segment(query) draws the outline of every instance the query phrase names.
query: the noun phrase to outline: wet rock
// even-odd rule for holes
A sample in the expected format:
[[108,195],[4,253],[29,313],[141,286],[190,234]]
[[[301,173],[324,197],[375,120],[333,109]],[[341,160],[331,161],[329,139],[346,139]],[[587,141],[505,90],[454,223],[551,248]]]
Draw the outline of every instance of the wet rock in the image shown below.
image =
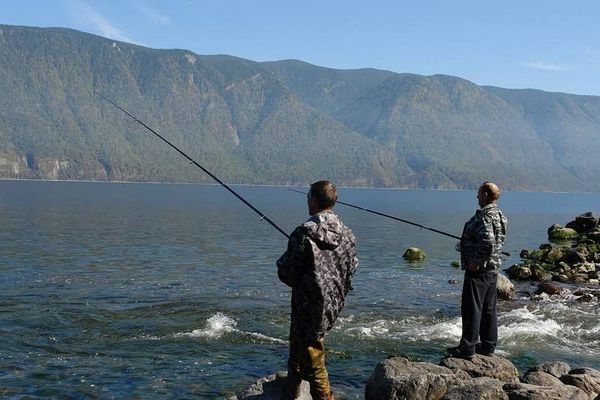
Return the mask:
[[508,383],[503,386],[504,393],[505,392],[510,400],[589,400],[589,395],[576,387],[566,385],[558,386],[540,386],[523,383]]
[[549,295],[556,295],[561,294],[562,290],[562,288],[557,285],[553,283],[547,282],[542,282],[542,283],[538,285],[538,287],[536,291],[536,294],[540,294],[545,293]]
[[366,382],[365,399],[370,400],[398,399],[409,400],[440,399],[444,396],[450,386],[461,381],[461,377],[447,368],[423,362],[412,362],[403,357],[392,357],[381,362],[377,365],[372,375]]
[[426,253],[420,249],[415,247],[409,247],[404,253],[402,257],[408,261],[412,262],[423,261],[426,257]]
[[576,368],[578,369],[573,369],[567,374],[560,377],[560,380],[567,385],[570,385],[579,388],[588,394],[596,396],[600,394],[600,372],[594,369],[588,368]]
[[600,284],[600,280],[598,279],[589,279],[588,282],[590,284],[598,285]]
[[509,278],[515,280],[529,280],[532,275],[531,269],[526,265],[519,264],[515,264],[506,270]]
[[497,283],[497,297],[502,300],[511,300],[514,296],[516,291],[513,283],[505,276],[501,274],[498,274]]
[[577,297],[577,301],[582,302],[592,302],[596,300],[596,297],[590,293],[585,293],[578,298]]
[[556,280],[559,282],[563,283],[567,283],[569,281],[569,277],[566,275],[562,274],[558,274],[557,276],[556,274]]
[[502,390],[503,382],[491,378],[481,377],[472,379],[459,386],[450,386],[446,394],[441,400],[463,400],[467,399],[488,400],[508,400],[506,393]]
[[[285,386],[287,378],[279,374],[273,374],[258,380],[250,386],[237,394],[237,400],[278,400],[287,398],[286,393]],[[301,385],[301,391],[300,396],[296,399],[305,400],[311,400],[312,398],[309,393],[310,388],[308,382],[303,381]]]
[[451,264],[452,267],[455,268],[460,268],[460,262],[456,261],[452,261]]
[[456,279],[451,279],[447,281],[449,282],[447,283],[454,284],[458,284],[460,281]]
[[519,373],[517,369],[508,359],[497,356],[484,356],[476,355],[470,360],[452,357],[447,357],[441,360],[440,365],[450,369],[455,372],[459,371],[463,371],[473,378],[482,377],[487,377],[497,379],[504,382],[509,382],[518,381],[519,377]]

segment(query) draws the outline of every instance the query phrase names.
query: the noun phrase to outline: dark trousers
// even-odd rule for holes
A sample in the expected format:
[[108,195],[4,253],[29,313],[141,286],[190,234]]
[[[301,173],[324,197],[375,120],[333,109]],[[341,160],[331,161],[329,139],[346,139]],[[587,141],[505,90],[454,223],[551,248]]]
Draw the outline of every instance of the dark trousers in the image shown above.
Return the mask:
[[497,295],[497,272],[493,271],[475,272],[465,271],[465,277],[463,286],[461,307],[462,325],[462,336],[460,344],[460,348],[464,353],[471,354],[475,353],[477,344],[481,342],[481,349],[486,352],[494,352],[497,342],[497,315],[496,311]]

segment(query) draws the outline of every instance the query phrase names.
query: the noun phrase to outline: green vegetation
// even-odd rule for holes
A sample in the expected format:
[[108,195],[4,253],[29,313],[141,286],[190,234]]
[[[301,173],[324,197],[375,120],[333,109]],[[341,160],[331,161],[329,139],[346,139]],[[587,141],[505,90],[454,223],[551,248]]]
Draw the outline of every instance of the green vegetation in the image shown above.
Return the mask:
[[0,178],[29,178],[204,182],[211,179],[95,94],[97,90],[119,103],[229,183],[304,184],[326,177],[341,185],[358,186],[440,188],[475,188],[484,178],[498,181],[504,189],[600,191],[600,164],[595,162],[600,151],[600,98],[533,91],[480,87],[462,79],[445,76],[422,76],[369,69],[343,71],[319,67],[297,61],[260,63],[228,56],[202,56],[183,50],[153,50],[67,29],[0,26],[0,157]]

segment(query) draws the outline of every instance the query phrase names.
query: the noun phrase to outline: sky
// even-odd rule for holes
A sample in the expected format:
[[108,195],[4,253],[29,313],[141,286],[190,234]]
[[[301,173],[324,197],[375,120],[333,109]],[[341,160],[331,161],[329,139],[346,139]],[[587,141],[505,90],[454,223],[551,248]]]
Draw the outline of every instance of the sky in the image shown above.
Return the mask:
[[400,72],[426,75],[443,74],[465,78],[477,84],[514,88],[530,88],[579,94],[600,95],[600,0],[496,0],[463,1],[459,0],[373,0],[369,1],[313,0],[294,1],[278,0],[0,0],[0,24],[48,27],[66,27],[148,47],[186,49],[199,54],[227,54],[258,61],[298,59],[314,64],[334,68],[351,69],[368,67]]

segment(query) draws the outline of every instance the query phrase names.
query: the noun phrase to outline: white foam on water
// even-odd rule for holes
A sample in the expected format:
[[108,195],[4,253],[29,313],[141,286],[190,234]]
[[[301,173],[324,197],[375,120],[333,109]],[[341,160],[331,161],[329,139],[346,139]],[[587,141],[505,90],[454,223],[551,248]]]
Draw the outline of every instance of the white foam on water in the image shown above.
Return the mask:
[[510,311],[499,316],[498,336],[502,338],[502,342],[508,344],[522,344],[524,339],[535,340],[538,344],[549,339],[560,342],[565,342],[564,337],[567,332],[563,326],[554,319],[532,312],[525,307]]
[[287,344],[288,341],[255,332],[248,332],[237,329],[237,321],[230,317],[220,312],[219,312],[208,318],[205,328],[201,329],[196,329],[190,332],[177,333],[172,335],[173,337],[204,338],[217,339],[228,333],[233,333],[245,336],[252,337],[256,339],[282,344]]
[[375,320],[377,321],[370,322],[365,326],[361,326],[351,327],[346,329],[346,333],[352,334],[356,334],[360,337],[374,338],[378,338],[385,337],[390,330],[390,328],[394,325],[394,321],[384,320]]
[[205,338],[220,338],[226,333],[232,332],[236,330],[235,327],[238,323],[234,319],[222,313],[218,312],[212,316],[207,321],[207,326],[203,329],[197,329],[190,332],[181,333],[177,333],[172,336],[176,337]]

